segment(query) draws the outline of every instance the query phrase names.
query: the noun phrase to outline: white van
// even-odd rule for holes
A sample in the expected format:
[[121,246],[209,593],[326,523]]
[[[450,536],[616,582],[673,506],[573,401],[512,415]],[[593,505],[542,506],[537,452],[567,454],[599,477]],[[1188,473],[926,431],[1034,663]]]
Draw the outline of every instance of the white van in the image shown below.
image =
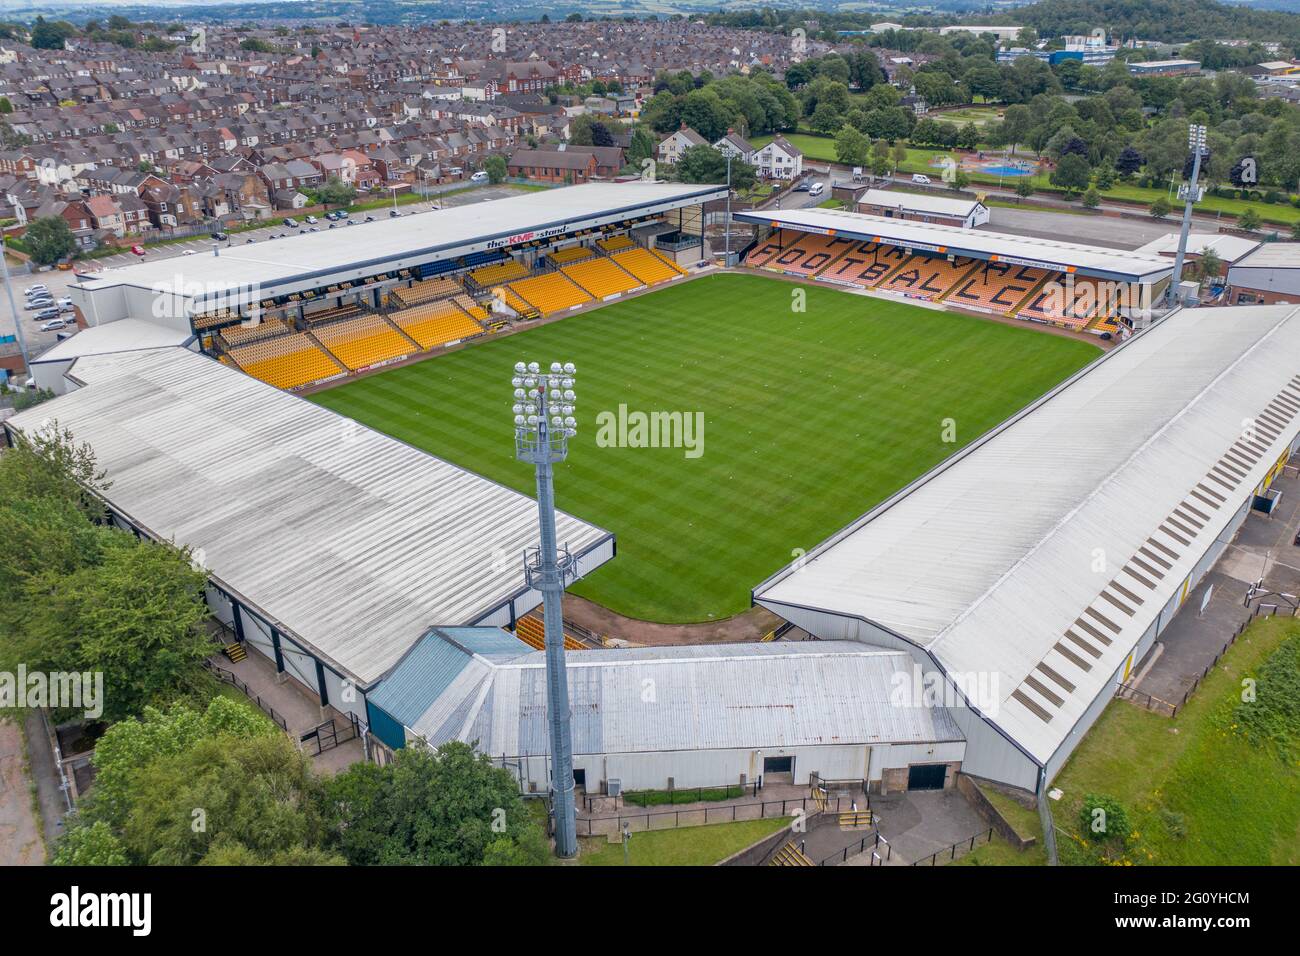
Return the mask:
[[932,180],[927,175],[921,174],[913,174],[911,178],[913,183],[917,184],[930,185]]
[[817,182],[812,185],[809,190],[809,195],[812,197],[820,196],[825,190],[825,183]]

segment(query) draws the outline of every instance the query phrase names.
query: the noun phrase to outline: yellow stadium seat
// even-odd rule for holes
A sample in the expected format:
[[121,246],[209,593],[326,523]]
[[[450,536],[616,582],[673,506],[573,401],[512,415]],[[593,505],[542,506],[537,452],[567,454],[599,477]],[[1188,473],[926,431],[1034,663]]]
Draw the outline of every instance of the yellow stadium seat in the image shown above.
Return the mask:
[[410,306],[420,303],[457,294],[463,291],[461,285],[454,279],[442,277],[417,282],[406,288],[395,289],[393,293],[403,305]]
[[597,243],[604,251],[612,253],[633,247],[635,243],[628,235],[620,235],[600,240]]
[[608,296],[625,292],[645,285],[608,258],[596,258],[590,260],[562,267],[560,271],[593,296],[602,299]]
[[350,369],[355,371],[384,361],[408,355],[415,351],[410,341],[385,321],[382,316],[372,314],[342,321],[316,330],[317,337],[326,348]]
[[590,302],[592,298],[559,271],[540,274],[513,282],[507,287],[517,295],[544,315],[548,315]]
[[469,276],[477,283],[482,286],[489,287],[528,275],[529,270],[518,260],[511,259],[505,262],[479,268],[470,272]]
[[293,332],[278,337],[235,348],[228,353],[230,358],[248,374],[281,389],[292,389],[341,374],[345,370],[314,343],[307,333]]
[[646,285],[654,285],[685,274],[678,266],[657,253],[637,246],[621,251],[611,256],[616,263]]
[[483,328],[451,300],[442,300],[422,304],[391,314],[390,318],[424,350],[473,337],[483,333]]
[[1000,262],[991,262],[973,271],[971,275],[960,281],[945,299],[947,303],[1006,314],[1011,313],[1048,274],[1043,270],[1032,267]]
[[583,261],[595,255],[591,248],[581,245],[577,245],[549,252],[546,257],[559,266]]

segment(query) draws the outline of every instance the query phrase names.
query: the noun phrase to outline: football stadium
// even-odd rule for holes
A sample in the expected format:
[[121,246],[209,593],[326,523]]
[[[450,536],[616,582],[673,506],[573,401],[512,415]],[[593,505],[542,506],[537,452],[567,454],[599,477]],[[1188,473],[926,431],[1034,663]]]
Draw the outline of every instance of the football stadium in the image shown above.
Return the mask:
[[[568,638],[576,784],[590,793],[776,779],[857,779],[872,790],[951,787],[959,770],[1040,794],[1300,445],[1300,308],[1287,305],[1150,311],[1170,282],[1171,261],[1155,255],[820,209],[736,213],[756,231],[732,269],[711,259],[705,237],[722,186],[594,183],[213,253],[83,276],[72,292],[84,330],[38,358],[33,375],[60,396],[5,423],[9,442],[53,419],[90,444],[114,483],[104,497],[113,522],[140,535],[191,547],[210,577],[209,602],[236,639],[305,692],[361,727],[374,760],[412,742],[475,741],[535,792],[550,787],[541,624],[522,556],[538,542],[533,476],[511,444],[511,371],[517,361],[575,362],[583,401],[570,456],[555,472],[559,538],[577,572],[568,590],[629,622],[689,624],[729,619],[761,605],[810,638],[649,647],[574,627]],[[936,674],[946,690],[936,706],[899,706],[891,694],[897,674]],[[648,673],[660,689],[653,708],[641,696]]]

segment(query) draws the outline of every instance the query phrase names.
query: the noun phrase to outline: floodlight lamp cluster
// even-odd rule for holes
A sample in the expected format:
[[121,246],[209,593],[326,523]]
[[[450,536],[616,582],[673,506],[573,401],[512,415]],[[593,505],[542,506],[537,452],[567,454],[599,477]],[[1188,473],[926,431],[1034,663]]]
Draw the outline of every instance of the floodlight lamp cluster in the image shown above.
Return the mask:
[[572,438],[577,434],[575,412],[576,394],[574,390],[576,367],[572,362],[565,363],[551,362],[548,372],[543,372],[538,362],[525,363],[521,361],[516,363],[511,381],[514,401],[512,409],[516,433],[521,436],[539,435],[544,429],[550,437]]
[[1189,126],[1189,146],[1192,150],[1203,149],[1206,143],[1206,126],[1193,124]]

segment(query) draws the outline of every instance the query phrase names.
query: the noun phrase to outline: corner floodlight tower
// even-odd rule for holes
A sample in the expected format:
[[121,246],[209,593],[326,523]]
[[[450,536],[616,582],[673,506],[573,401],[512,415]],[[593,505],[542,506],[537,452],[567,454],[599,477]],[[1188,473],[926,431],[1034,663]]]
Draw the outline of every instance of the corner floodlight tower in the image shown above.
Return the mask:
[[1193,155],[1193,162],[1190,180],[1182,185],[1179,190],[1179,196],[1185,200],[1179,240],[1170,285],[1168,300],[1170,305],[1178,305],[1178,292],[1189,236],[1193,206],[1201,198],[1202,190],[1198,183],[1202,155],[1206,144],[1206,126],[1191,124],[1189,128],[1188,143]]
[[568,440],[576,435],[574,363],[553,362],[545,373],[537,362],[517,362],[512,377],[516,457],[535,466],[541,546],[524,554],[526,585],[542,593],[552,780],[557,856],[571,858],[577,853],[571,724],[562,621],[562,597],[566,583],[577,578],[575,562],[566,546],[557,548],[552,466],[568,457]]

